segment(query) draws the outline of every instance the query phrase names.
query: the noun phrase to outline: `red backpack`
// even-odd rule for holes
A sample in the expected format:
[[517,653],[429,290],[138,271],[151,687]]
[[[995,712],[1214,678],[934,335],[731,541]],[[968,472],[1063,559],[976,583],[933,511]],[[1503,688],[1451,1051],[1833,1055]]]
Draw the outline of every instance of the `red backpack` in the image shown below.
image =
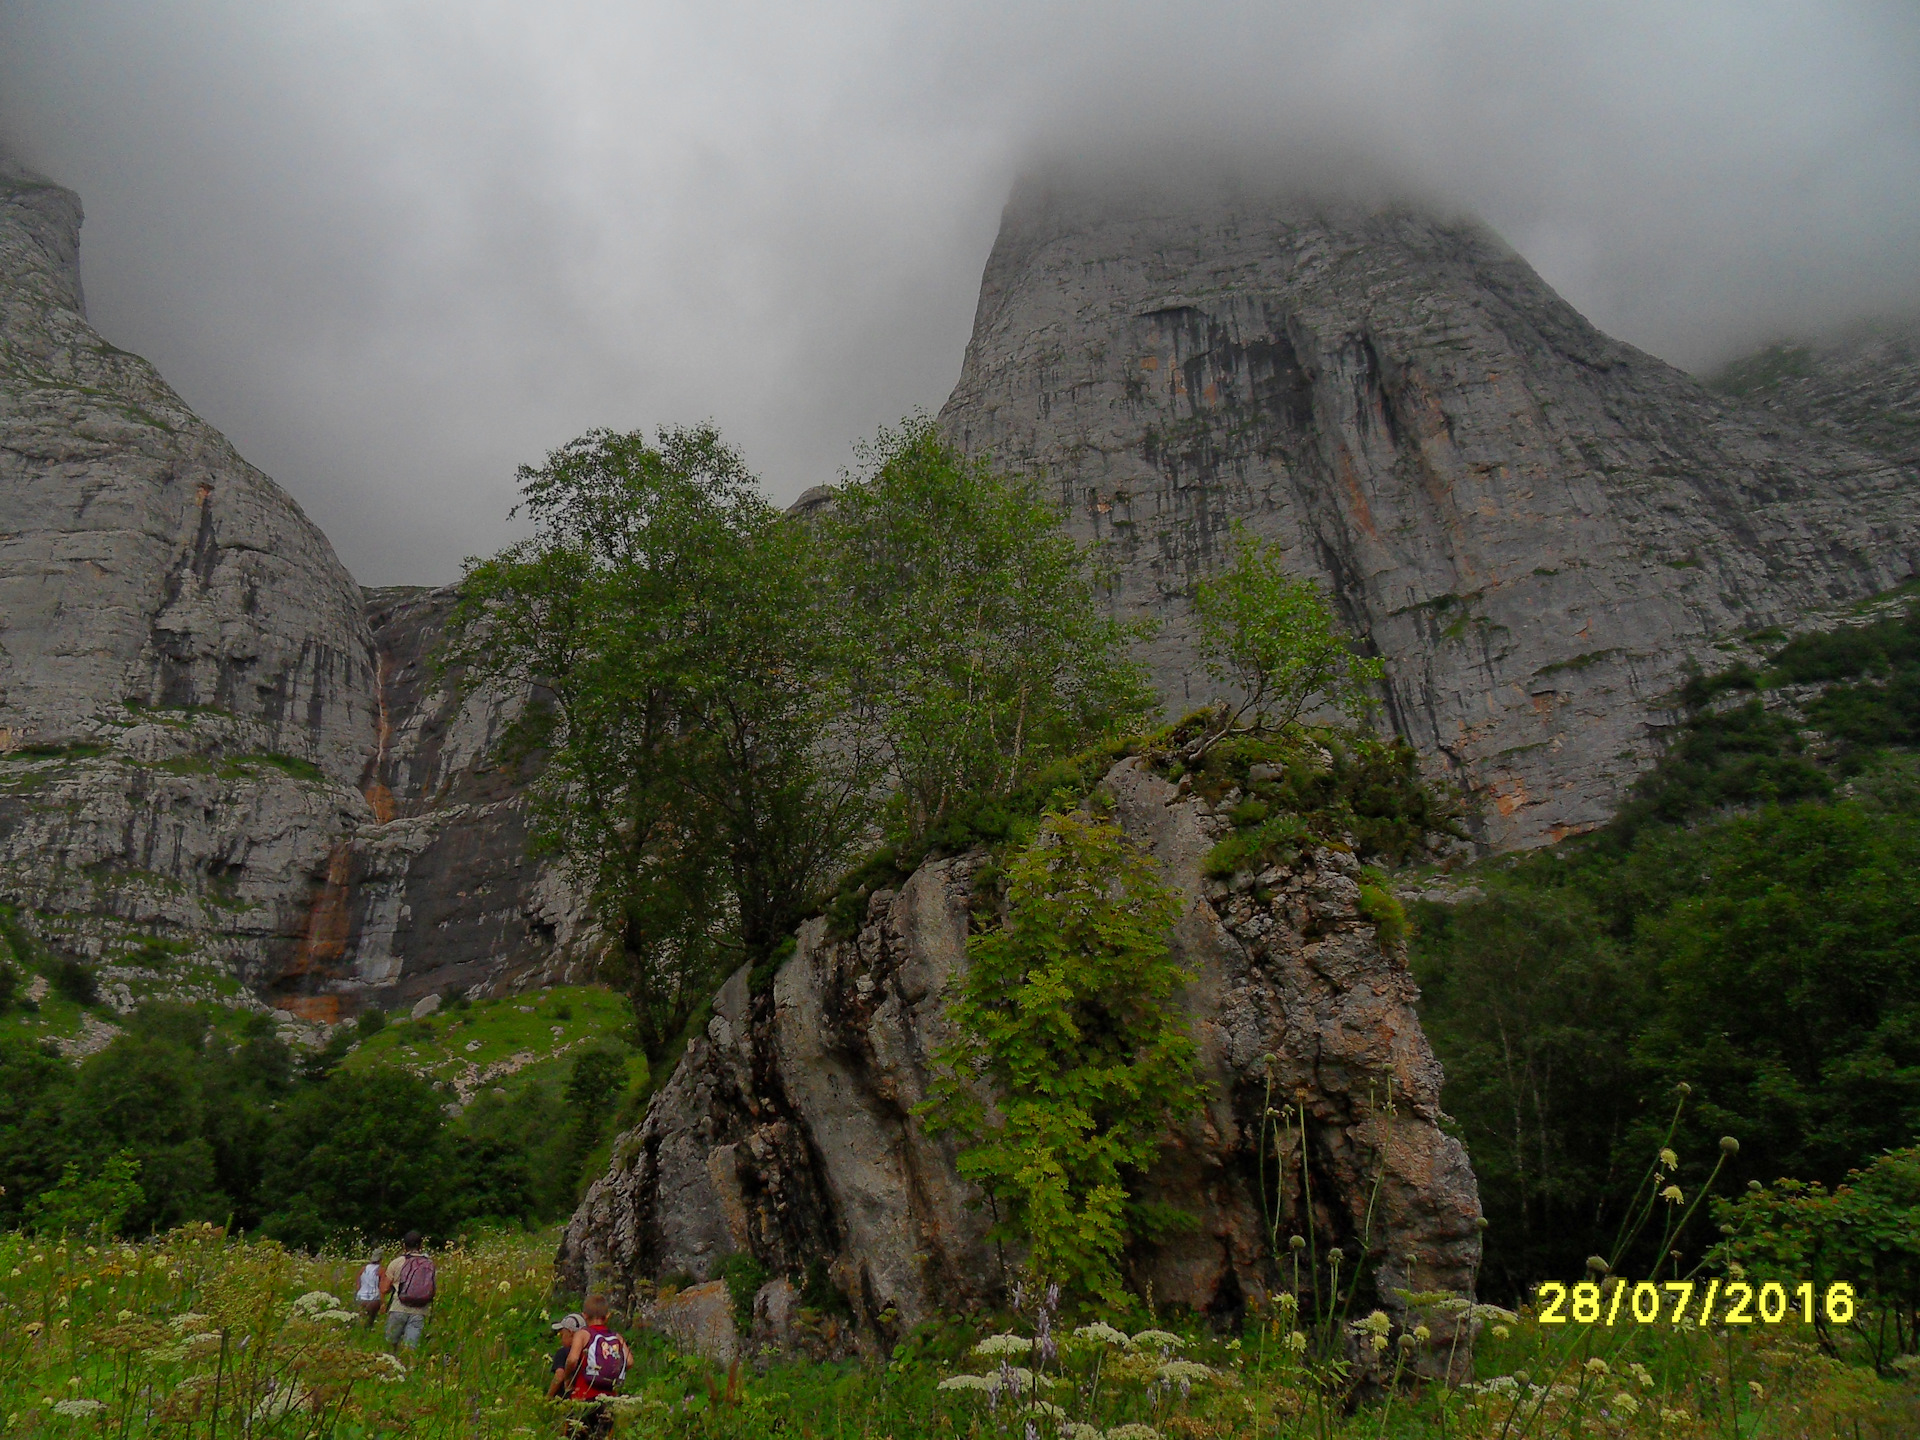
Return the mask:
[[418,1306],[430,1304],[434,1299],[437,1291],[435,1266],[431,1259],[421,1253],[404,1256],[395,1288],[395,1296],[404,1304]]

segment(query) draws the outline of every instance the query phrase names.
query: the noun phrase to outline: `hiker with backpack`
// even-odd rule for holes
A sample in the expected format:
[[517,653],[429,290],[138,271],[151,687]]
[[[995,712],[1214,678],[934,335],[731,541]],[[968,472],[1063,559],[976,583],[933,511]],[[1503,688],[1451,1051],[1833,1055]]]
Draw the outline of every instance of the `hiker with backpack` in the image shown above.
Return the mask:
[[613,1416],[605,1402],[613,1397],[632,1362],[632,1353],[624,1340],[608,1326],[609,1304],[604,1294],[589,1294],[578,1317],[584,1324],[574,1331],[564,1366],[557,1370],[548,1396],[592,1403],[568,1425],[568,1434],[578,1440],[596,1440],[611,1431]]
[[389,1307],[384,1337],[389,1347],[417,1348],[421,1341],[429,1308],[436,1294],[436,1273],[433,1261],[423,1253],[423,1236],[414,1230],[405,1236],[401,1253],[388,1265],[381,1282],[381,1295]]

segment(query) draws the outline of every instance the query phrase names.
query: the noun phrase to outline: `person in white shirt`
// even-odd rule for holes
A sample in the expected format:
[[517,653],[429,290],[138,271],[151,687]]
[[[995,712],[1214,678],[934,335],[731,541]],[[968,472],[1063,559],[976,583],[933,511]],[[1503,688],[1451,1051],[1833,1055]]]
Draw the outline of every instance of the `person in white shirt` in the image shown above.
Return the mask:
[[381,1307],[381,1288],[383,1264],[381,1254],[377,1251],[372,1254],[360,1273],[356,1295],[356,1301],[366,1317],[366,1323],[370,1329],[376,1324]]

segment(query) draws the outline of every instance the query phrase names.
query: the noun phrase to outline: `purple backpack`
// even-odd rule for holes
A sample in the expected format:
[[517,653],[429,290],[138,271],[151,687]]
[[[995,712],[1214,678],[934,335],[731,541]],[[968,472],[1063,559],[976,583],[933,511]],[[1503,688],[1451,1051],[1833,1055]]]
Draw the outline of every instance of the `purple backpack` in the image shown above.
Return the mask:
[[415,1254],[404,1257],[395,1288],[395,1294],[402,1303],[415,1306],[431,1304],[437,1292],[435,1265],[427,1256]]
[[627,1368],[626,1348],[618,1335],[604,1327],[589,1327],[590,1338],[582,1356],[581,1371],[590,1390],[601,1393],[611,1393],[617,1390]]

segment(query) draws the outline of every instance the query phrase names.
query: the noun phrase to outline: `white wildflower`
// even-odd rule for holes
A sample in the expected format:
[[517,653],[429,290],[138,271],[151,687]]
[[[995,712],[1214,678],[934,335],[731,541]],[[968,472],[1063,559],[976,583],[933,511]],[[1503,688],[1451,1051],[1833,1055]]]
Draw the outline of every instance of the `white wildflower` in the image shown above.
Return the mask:
[[1494,1339],[1502,1341],[1507,1340],[1511,1333],[1509,1327],[1503,1324],[1497,1324],[1490,1328]]
[[1216,1373],[1206,1365],[1190,1361],[1177,1359],[1163,1362],[1157,1371],[1160,1378],[1171,1383],[1189,1385],[1200,1381],[1213,1379]]
[[1518,1389],[1518,1383],[1513,1375],[1501,1375],[1467,1388],[1484,1394],[1511,1395]]
[[193,1312],[187,1312],[173,1318],[169,1323],[176,1332],[182,1332],[204,1326],[210,1317],[204,1314]]
[[1683,1199],[1683,1193],[1677,1185],[1668,1185],[1660,1191],[1659,1199],[1671,1204],[1680,1204]]
[[1161,1440],[1160,1432],[1151,1426],[1135,1422],[1121,1425],[1107,1431],[1104,1440]]
[[387,1373],[380,1378],[389,1382],[404,1381],[409,1372],[395,1356],[381,1352],[374,1357],[385,1369]]
[[1658,1157],[1661,1163],[1669,1172],[1677,1168],[1679,1160],[1676,1152],[1670,1148],[1663,1148],[1659,1153]]
[[1075,1337],[1084,1340],[1130,1349],[1134,1342],[1127,1334],[1104,1322],[1094,1322],[1078,1327],[1073,1333]]
[[341,1308],[341,1302],[334,1296],[324,1291],[314,1290],[304,1294],[293,1302],[293,1309],[304,1316],[311,1318],[326,1310]]
[[937,1388],[944,1391],[971,1391],[984,1392],[994,1388],[993,1383],[985,1376],[962,1373],[947,1377],[940,1381]]
[[1654,1379],[1644,1364],[1637,1362],[1628,1364],[1627,1371],[1644,1387],[1650,1388],[1655,1384]]
[[1308,1347],[1308,1337],[1303,1331],[1295,1330],[1288,1335],[1286,1342],[1287,1348],[1295,1353],[1303,1353]]
[[314,1319],[322,1321],[350,1324],[361,1318],[354,1311],[338,1308],[321,1311]]
[[1635,1415],[1640,1407],[1640,1401],[1628,1391],[1623,1390],[1616,1393],[1612,1398],[1612,1405],[1623,1415],[1629,1417]]
[[56,1414],[71,1417],[83,1417],[95,1415],[103,1411],[105,1407],[103,1403],[97,1400],[85,1398],[74,1398],[56,1402],[52,1408]]
[[1042,1418],[1057,1421],[1064,1418],[1065,1412],[1059,1407],[1049,1402],[1041,1401],[1036,1401],[1029,1408],[1032,1413]]
[[1072,1423],[1063,1427],[1060,1433],[1062,1440],[1104,1440],[1102,1433],[1094,1426],[1082,1423]]
[[1008,1333],[986,1337],[973,1347],[973,1353],[981,1356],[1024,1355],[1030,1352],[1034,1342],[1030,1338]]
[[1604,1376],[1610,1373],[1610,1368],[1607,1362],[1599,1357],[1591,1357],[1585,1363],[1584,1369],[1589,1373],[1598,1376]]
[[1492,1320],[1507,1324],[1515,1323],[1518,1317],[1515,1312],[1495,1305],[1485,1304],[1475,1304],[1470,1307],[1468,1313],[1471,1319],[1481,1321]]
[[1160,1329],[1147,1329],[1136,1333],[1131,1337],[1134,1344],[1151,1346],[1165,1350],[1177,1350],[1183,1348],[1185,1342],[1178,1336]]
[[1358,1331],[1367,1332],[1377,1336],[1385,1336],[1391,1328],[1391,1320],[1384,1311],[1376,1309],[1363,1319],[1352,1323],[1353,1328]]

